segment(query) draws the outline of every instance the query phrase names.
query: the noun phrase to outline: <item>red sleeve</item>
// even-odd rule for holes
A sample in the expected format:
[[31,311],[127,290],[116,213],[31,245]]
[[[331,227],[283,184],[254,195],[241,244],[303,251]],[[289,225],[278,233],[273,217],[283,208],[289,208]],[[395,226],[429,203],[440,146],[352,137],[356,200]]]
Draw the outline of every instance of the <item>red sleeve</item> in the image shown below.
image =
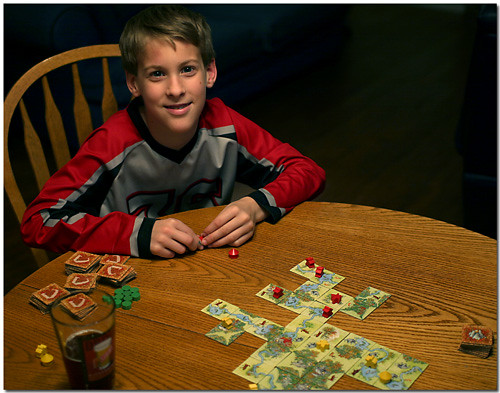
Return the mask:
[[[257,192],[250,194],[258,203],[272,214],[271,221],[275,222],[294,207],[304,201],[313,199],[324,190],[326,176],[324,170],[311,159],[303,155],[297,150],[287,143],[282,142],[275,138],[268,132],[256,124],[230,108],[226,107],[229,120],[225,118],[221,121],[229,121],[234,125],[239,146],[239,180],[253,187],[258,188]],[[219,100],[218,105],[225,105]]]
[[[99,213],[99,195],[81,197],[95,182],[98,174],[109,170],[109,163],[123,152],[124,144],[133,144],[133,138],[117,141],[114,136],[108,137],[110,130],[105,127],[108,122],[89,137],[75,156],[49,179],[37,197],[28,207],[23,217],[21,228],[23,240],[32,247],[43,248],[58,252],[65,252],[69,250],[81,250],[98,253],[112,253],[130,255],[137,253],[136,239],[145,220],[120,212],[112,212],[100,218]],[[130,126],[128,116],[122,110],[110,120],[116,129]],[[103,194],[107,191],[105,183],[102,187]]]

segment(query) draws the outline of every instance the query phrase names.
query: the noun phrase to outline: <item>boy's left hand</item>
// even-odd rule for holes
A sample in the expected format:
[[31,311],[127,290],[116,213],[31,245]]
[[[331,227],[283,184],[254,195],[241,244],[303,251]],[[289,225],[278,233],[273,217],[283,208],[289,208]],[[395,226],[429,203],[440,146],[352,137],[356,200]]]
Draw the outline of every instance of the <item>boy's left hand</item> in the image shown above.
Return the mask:
[[222,211],[205,229],[202,234],[203,238],[201,242],[204,246],[213,247],[218,247],[228,245],[236,247],[242,245],[253,236],[255,229],[257,223],[265,219],[269,214],[257,204],[253,198],[248,197],[244,197],[227,205]]

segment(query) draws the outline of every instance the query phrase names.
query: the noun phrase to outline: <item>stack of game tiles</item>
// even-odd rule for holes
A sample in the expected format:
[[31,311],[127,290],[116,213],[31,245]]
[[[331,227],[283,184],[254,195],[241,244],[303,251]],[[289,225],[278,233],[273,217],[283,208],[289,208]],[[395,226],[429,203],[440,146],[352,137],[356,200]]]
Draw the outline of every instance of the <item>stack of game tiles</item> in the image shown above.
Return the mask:
[[85,292],[88,292],[97,287],[97,281],[98,277],[97,273],[71,273],[67,278],[66,283],[64,287],[70,291],[73,292],[77,290]]
[[65,268],[66,274],[77,273],[89,273],[98,268],[99,264],[98,263],[101,257],[102,256],[90,253],[81,251],[76,251],[65,263]]
[[61,297],[70,294],[70,292],[56,284],[53,283],[33,293],[32,294],[29,301],[31,305],[32,304],[42,312],[42,314],[46,314],[49,312],[50,308],[55,301]]
[[103,265],[107,263],[116,263],[125,264],[130,258],[130,256],[122,255],[118,255],[114,254],[110,255],[111,254],[105,254],[101,259],[99,262],[102,266]]
[[101,268],[96,272],[102,281],[109,283],[115,286],[120,286],[130,281],[136,277],[136,273],[133,267],[117,263],[112,262],[102,265]]
[[462,342],[459,348],[460,351],[466,353],[474,355],[483,358],[487,358],[491,351],[493,344],[493,334],[491,329],[484,326],[470,325],[465,325],[462,330]]
[[62,309],[75,318],[81,321],[91,313],[97,306],[97,305],[90,297],[83,293],[79,293],[62,300],[61,305]]

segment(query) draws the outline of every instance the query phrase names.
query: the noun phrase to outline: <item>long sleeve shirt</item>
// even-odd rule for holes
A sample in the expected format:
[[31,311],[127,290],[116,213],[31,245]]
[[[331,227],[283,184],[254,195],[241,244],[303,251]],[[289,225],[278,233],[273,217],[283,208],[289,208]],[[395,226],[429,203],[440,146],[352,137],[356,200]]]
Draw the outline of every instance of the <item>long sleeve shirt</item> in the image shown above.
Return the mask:
[[259,126],[225,105],[220,99],[215,98],[207,101],[199,121],[197,133],[185,147],[178,151],[167,148],[154,140],[138,111],[143,102],[140,98],[132,101],[127,108],[116,113],[90,135],[73,158],[50,178],[37,197],[27,208],[21,226],[22,237],[28,245],[60,252],[71,250],[149,257],[152,228],[156,218],[177,212],[229,203],[236,180],[255,189],[250,195],[260,206],[269,212],[268,221],[275,223],[298,204],[319,194],[325,186],[325,172],[314,161],[304,156],[288,144],[281,142]]

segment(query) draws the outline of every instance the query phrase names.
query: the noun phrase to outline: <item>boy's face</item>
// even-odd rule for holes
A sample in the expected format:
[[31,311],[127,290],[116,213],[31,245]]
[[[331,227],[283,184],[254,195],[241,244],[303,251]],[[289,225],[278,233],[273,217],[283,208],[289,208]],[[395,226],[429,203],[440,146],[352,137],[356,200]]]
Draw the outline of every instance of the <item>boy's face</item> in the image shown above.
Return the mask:
[[142,114],[146,123],[154,138],[160,143],[172,149],[179,149],[189,142],[196,132],[199,118],[205,104],[206,96],[206,88],[213,87],[217,73],[214,59],[206,68],[203,64],[199,49],[195,46],[186,42],[175,40],[175,48],[166,41],[158,39],[150,39],[146,46],[143,55],[139,58],[137,75],[127,74],[127,84],[131,92],[135,97],[142,96],[144,101],[144,110]]

